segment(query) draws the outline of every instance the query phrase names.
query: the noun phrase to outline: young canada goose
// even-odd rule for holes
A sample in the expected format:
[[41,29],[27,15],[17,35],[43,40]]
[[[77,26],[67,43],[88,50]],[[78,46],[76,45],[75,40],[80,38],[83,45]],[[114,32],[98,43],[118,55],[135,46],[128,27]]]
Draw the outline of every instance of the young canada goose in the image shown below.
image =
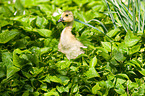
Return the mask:
[[79,55],[85,52],[79,47],[86,48],[88,47],[85,46],[75,38],[75,37],[71,32],[73,25],[74,17],[72,12],[70,11],[66,11],[62,13],[61,18],[57,21],[60,22],[66,22],[67,24],[65,28],[63,30],[61,34],[61,35],[58,47],[59,50],[57,50],[65,54],[68,59],[71,60],[69,59],[74,59]]

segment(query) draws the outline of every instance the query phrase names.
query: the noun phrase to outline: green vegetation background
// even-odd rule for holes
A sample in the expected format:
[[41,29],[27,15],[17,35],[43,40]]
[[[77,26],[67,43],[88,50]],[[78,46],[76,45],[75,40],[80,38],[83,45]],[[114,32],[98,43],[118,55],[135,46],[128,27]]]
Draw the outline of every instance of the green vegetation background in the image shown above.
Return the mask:
[[[144,55],[145,51],[144,45],[145,41],[144,27],[145,13],[144,11],[145,7],[145,0],[128,0],[125,5],[121,0],[115,0],[116,2],[109,0],[0,0],[0,96],[97,96],[145,96],[145,59]],[[88,47],[83,54],[74,60],[68,60],[64,54],[58,52],[58,45],[60,34],[66,24],[61,23],[57,23],[57,21],[60,17],[60,10],[61,11],[70,10],[74,13],[75,18],[92,25],[104,32],[107,36],[96,30],[90,27],[74,21],[73,33],[84,45]],[[113,39],[111,40],[107,37],[108,36]]]

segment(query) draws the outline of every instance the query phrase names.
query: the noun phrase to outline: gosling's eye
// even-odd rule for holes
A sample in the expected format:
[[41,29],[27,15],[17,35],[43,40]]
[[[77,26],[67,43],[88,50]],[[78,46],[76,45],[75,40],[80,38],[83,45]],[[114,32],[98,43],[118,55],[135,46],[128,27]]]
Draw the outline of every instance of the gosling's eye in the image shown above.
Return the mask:
[[68,17],[68,14],[64,15],[67,17]]

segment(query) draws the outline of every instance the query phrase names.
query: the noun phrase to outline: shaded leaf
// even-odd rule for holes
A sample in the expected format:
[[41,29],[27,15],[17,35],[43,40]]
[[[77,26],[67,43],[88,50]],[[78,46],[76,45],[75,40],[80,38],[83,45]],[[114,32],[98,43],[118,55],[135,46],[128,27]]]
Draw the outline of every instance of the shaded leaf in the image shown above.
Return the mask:
[[139,70],[140,73],[144,76],[145,76],[145,69],[143,68],[140,69],[142,70]]
[[25,91],[22,95],[23,96],[29,96],[29,91]]

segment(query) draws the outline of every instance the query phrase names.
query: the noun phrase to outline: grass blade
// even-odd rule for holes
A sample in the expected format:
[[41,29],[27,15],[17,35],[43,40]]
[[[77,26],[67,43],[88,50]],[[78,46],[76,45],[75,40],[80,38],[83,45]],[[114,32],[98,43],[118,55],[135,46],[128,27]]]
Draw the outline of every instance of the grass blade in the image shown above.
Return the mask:
[[140,0],[138,0],[138,5],[137,3],[138,7],[137,5],[138,9],[137,7],[138,11],[138,31],[140,31],[141,18],[139,17],[141,17],[140,12],[140,7],[141,3]]
[[[115,28],[117,28],[116,23],[115,25],[115,20],[112,13],[110,13],[110,16],[112,21]],[[104,1],[106,2],[108,9],[108,11],[112,11],[111,10],[107,1],[107,0]]]
[[87,23],[81,21],[77,19],[73,19],[76,21],[83,24],[93,28],[104,34],[106,36],[112,41],[113,41],[112,38],[111,38],[102,31],[95,27]]
[[[142,26],[142,31],[144,34],[144,27],[145,15],[145,4],[143,6],[143,19],[142,23],[143,21]],[[145,0],[143,1],[145,2]]]
[[93,19],[87,22],[95,21],[98,22],[102,25],[106,32],[108,32],[107,28],[106,28],[102,22],[96,19]]
[[131,0],[132,7],[133,13],[133,33],[135,34],[136,33],[135,28],[136,21],[135,8],[133,2],[133,0]]

